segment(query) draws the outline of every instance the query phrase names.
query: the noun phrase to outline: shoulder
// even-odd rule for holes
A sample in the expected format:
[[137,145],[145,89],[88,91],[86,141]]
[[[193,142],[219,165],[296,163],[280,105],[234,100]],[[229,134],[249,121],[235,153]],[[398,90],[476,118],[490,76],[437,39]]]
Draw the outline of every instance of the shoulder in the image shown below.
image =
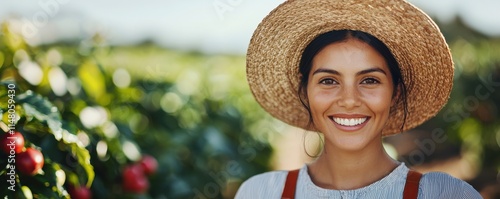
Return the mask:
[[263,173],[254,176],[245,181],[240,187],[235,197],[236,199],[265,198],[280,198],[281,196],[284,185],[284,183],[288,173],[288,171],[273,171],[269,172]]
[[423,175],[420,183],[419,198],[456,198],[458,199],[465,198],[469,199],[482,198],[478,192],[470,185],[466,182],[462,180],[455,178],[448,174],[440,172],[431,172]]

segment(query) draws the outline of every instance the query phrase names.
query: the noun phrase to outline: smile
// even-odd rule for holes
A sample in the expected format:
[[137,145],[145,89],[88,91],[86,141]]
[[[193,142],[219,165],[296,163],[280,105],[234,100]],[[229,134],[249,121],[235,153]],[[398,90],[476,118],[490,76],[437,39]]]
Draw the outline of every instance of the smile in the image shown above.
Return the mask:
[[338,124],[343,126],[347,126],[351,127],[352,126],[356,126],[362,124],[368,120],[368,117],[360,118],[344,118],[334,117],[330,117],[334,122]]

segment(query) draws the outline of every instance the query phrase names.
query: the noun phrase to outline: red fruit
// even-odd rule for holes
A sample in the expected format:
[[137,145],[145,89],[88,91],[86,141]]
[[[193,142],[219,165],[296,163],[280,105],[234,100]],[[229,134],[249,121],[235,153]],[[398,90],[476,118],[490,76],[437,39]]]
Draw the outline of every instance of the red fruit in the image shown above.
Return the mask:
[[18,132],[16,132],[13,134],[7,133],[1,136],[0,140],[0,144],[2,148],[3,152],[5,152],[7,154],[11,154],[11,151],[14,151],[15,154],[21,153],[23,151],[25,142],[24,138],[22,134]]
[[126,192],[141,193],[143,193],[147,191],[149,187],[149,182],[145,176],[144,171],[141,165],[139,164],[134,164],[125,167],[122,174],[123,180],[122,184],[123,188]]
[[44,159],[43,154],[39,151],[33,148],[28,148],[23,152],[16,155],[16,168],[22,173],[26,175],[34,175],[38,173],[42,168],[44,164]]
[[143,169],[145,174],[147,175],[151,175],[155,173],[156,172],[158,167],[158,163],[156,159],[153,157],[149,155],[144,155],[140,162],[139,162]]
[[73,186],[70,186],[68,190],[69,193],[72,199],[90,199],[92,198],[92,194],[90,190],[85,186],[81,186],[77,187]]

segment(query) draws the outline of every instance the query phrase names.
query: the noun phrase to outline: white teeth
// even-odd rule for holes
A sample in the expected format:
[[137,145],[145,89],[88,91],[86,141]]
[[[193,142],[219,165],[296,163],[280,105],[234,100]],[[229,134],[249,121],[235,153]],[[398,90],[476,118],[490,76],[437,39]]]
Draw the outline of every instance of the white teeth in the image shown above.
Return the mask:
[[333,118],[334,121],[339,124],[345,126],[355,126],[361,124],[367,120],[367,118],[350,118],[352,119],[344,118]]

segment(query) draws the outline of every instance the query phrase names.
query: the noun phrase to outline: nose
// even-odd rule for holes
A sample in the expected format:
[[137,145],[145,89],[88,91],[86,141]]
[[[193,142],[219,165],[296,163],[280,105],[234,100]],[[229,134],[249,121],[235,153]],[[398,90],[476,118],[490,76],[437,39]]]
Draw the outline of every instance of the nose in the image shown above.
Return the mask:
[[350,87],[343,87],[341,92],[340,93],[340,98],[338,101],[338,105],[341,107],[343,107],[349,110],[350,109],[361,106],[361,102],[359,98],[359,93],[357,89],[349,86]]

